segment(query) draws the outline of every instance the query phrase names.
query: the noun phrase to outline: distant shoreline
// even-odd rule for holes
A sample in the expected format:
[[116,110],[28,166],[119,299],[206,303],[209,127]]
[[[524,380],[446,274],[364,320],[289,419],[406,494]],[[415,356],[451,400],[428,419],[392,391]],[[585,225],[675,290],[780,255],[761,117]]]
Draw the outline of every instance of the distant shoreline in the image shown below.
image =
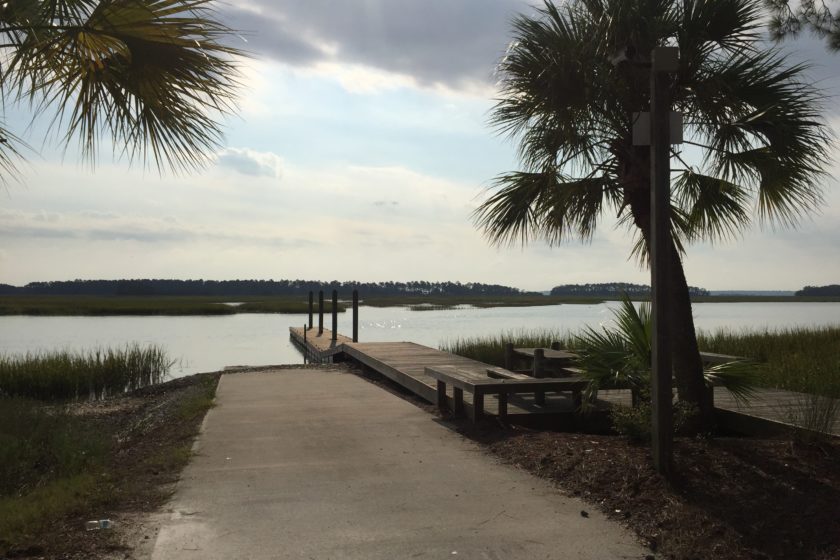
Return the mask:
[[[8,295],[0,297],[0,315],[49,316],[213,316],[249,313],[305,314],[309,311],[307,298],[300,296],[222,296],[50,296]],[[360,304],[375,307],[393,307],[402,306],[418,311],[451,309],[460,306],[471,306],[480,308],[501,307],[531,307],[564,304],[595,305],[608,301],[618,301],[621,297],[605,296],[392,296],[363,298]],[[840,302],[840,296],[779,296],[711,295],[691,298],[694,303],[831,303]],[[338,311],[344,313],[350,305],[348,301],[340,298]],[[331,312],[331,300],[325,300],[325,313]],[[647,301],[645,297],[632,297],[633,301]],[[313,308],[317,312],[317,300]]]

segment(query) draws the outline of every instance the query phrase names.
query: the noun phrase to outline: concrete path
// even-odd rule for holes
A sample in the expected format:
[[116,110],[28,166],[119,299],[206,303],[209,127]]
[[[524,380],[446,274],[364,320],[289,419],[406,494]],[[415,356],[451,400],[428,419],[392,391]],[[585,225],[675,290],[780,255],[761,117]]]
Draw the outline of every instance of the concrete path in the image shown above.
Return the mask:
[[[562,495],[548,483],[497,461],[417,407],[351,374],[338,371],[304,369],[223,375],[217,394],[218,406],[209,412],[198,445],[198,454],[186,469],[170,506],[171,516],[161,527],[152,554],[152,560],[233,559],[392,559],[412,558],[503,559],[644,558],[646,552],[625,529],[607,520],[576,499]],[[588,519],[580,516],[582,508],[590,512]]]

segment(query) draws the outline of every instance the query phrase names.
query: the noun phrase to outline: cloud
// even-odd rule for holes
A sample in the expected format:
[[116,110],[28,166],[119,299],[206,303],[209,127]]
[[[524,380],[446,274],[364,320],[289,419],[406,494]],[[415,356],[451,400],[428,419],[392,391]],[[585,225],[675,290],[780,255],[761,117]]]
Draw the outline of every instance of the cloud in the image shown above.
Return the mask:
[[[206,242],[219,244],[267,246],[277,248],[300,248],[317,246],[319,241],[288,236],[284,231],[267,228],[254,228],[244,232],[239,228],[193,224],[178,225],[171,215],[160,218],[144,216],[128,216],[87,211],[61,214],[53,213],[54,219],[44,220],[41,212],[6,214],[9,219],[0,224],[0,238],[24,240],[71,240],[112,242],[119,241],[130,241],[148,244],[173,244]],[[97,216],[92,221],[91,216]]]
[[252,176],[263,176],[276,179],[280,179],[282,175],[283,163],[281,157],[271,152],[260,152],[246,148],[226,148],[216,154],[216,162],[218,166],[229,168],[241,174]]
[[311,67],[327,63],[379,69],[398,75],[411,76],[421,86],[443,86],[453,89],[475,89],[475,84],[490,84],[493,80],[493,69],[505,50],[510,34],[510,22],[514,15],[530,9],[527,0],[389,0],[313,0],[277,3],[270,0],[253,0],[226,6],[223,16],[227,24],[243,33],[248,42],[246,49],[293,66]]

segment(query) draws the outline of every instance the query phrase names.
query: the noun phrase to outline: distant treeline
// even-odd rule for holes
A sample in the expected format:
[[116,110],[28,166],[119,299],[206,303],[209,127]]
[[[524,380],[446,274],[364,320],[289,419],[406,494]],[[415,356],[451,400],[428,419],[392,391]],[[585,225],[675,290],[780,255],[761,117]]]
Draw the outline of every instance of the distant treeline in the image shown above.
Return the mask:
[[291,296],[304,295],[311,291],[324,290],[329,293],[334,289],[344,296],[356,288],[364,297],[379,296],[499,296],[536,295],[512,287],[490,284],[475,283],[415,281],[409,282],[322,282],[306,280],[185,280],[138,279],[134,280],[82,280],[47,282],[34,282],[22,287],[0,284],[0,295],[114,296]]
[[815,286],[806,286],[801,290],[797,291],[794,295],[799,296],[840,296],[840,285]]
[[[610,297],[619,297],[626,293],[629,296],[650,296],[651,289],[649,285],[643,285],[628,283],[601,283],[597,284],[570,284],[554,287],[551,291],[550,295],[555,296],[587,296]],[[696,287],[690,286],[689,291],[691,296],[709,296],[708,290]]]

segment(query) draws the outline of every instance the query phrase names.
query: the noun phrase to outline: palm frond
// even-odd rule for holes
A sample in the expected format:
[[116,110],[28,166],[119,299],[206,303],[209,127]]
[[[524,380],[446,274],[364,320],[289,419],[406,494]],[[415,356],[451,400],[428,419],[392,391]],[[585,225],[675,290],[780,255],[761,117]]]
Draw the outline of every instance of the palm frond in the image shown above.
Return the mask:
[[748,200],[747,194],[740,186],[720,178],[686,170],[677,179],[674,184],[675,200],[686,213],[686,237],[690,240],[707,240],[714,241],[733,237],[749,225],[751,220],[746,207]]
[[760,364],[747,360],[738,360],[730,362],[712,365],[704,369],[704,377],[708,386],[725,386],[739,403],[746,403],[757,395],[757,387],[761,377],[761,369]]
[[243,52],[224,44],[230,30],[215,19],[208,0],[136,0],[62,1],[42,2],[38,18],[14,33],[16,43],[6,76],[20,97],[29,99],[40,113],[50,107],[57,108],[54,123],[66,129],[65,143],[78,139],[84,154],[93,160],[103,134],[108,134],[122,153],[131,160],[151,158],[159,168],[183,169],[202,165],[221,142],[219,116],[232,112],[238,84],[237,59]]
[[543,238],[551,244],[559,243],[570,235],[588,239],[594,234],[605,196],[612,201],[608,192],[612,185],[610,178],[603,176],[576,179],[560,177],[555,173],[550,170],[540,173],[515,172],[500,176],[491,188],[496,190],[473,212],[474,222],[494,244],[526,243],[533,238]]

